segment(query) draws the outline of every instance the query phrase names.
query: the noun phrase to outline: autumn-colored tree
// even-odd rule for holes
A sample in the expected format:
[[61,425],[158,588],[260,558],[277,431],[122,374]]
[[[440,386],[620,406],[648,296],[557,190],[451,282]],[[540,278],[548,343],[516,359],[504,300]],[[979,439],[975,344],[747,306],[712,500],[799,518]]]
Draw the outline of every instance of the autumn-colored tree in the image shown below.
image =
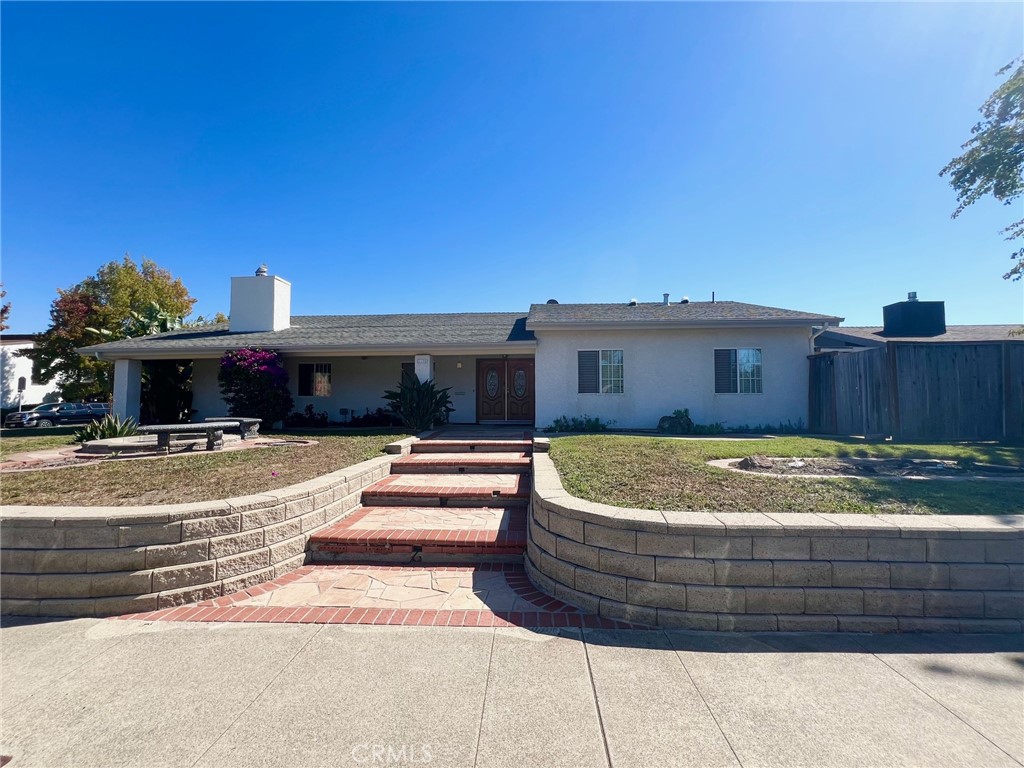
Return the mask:
[[151,312],[154,304],[167,316],[178,318],[187,316],[195,302],[181,281],[149,259],[143,259],[139,266],[126,254],[122,261],[113,261],[101,267],[95,274],[66,290],[58,290],[58,296],[51,305],[51,325],[38,339],[34,348],[20,353],[33,360],[33,379],[47,383],[55,380],[61,397],[66,400],[99,399],[108,398],[112,391],[113,364],[78,354],[77,349],[106,340],[117,340],[138,334],[139,318]]

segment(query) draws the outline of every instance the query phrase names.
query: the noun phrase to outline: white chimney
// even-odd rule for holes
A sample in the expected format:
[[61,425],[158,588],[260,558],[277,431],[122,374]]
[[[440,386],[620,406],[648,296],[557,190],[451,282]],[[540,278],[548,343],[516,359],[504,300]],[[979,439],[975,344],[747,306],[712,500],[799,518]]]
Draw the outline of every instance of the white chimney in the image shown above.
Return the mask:
[[282,278],[268,274],[265,264],[261,266],[253,277],[231,277],[230,319],[229,328],[230,332],[256,332],[277,331],[287,329],[290,324],[290,306],[291,284]]

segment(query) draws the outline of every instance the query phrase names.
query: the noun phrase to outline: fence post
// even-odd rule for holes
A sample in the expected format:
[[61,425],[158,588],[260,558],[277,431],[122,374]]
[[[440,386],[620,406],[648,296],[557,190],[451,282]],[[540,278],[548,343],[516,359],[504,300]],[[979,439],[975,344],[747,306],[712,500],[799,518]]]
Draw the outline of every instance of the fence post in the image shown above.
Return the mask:
[[885,346],[886,359],[885,363],[887,390],[889,405],[889,420],[888,431],[894,440],[900,439],[902,431],[899,404],[899,380],[897,344],[889,341]]

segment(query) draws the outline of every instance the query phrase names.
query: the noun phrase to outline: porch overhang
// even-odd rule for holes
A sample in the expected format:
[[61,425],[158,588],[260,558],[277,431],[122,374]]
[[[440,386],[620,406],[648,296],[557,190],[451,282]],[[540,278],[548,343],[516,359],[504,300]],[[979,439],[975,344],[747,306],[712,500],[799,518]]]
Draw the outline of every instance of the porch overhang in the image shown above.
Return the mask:
[[[439,356],[533,356],[536,351],[536,340],[495,344],[468,345],[458,344],[436,344],[413,346],[383,345],[266,345],[286,357],[305,356],[343,357],[362,356],[404,356],[412,357],[418,354],[427,354]],[[139,347],[128,350],[115,350],[86,347],[78,349],[79,354],[105,361],[114,361],[120,359],[150,360],[189,359],[213,359],[221,357],[224,353],[247,346],[226,344],[219,348],[186,346],[176,347],[162,345],[159,349],[149,350]]]

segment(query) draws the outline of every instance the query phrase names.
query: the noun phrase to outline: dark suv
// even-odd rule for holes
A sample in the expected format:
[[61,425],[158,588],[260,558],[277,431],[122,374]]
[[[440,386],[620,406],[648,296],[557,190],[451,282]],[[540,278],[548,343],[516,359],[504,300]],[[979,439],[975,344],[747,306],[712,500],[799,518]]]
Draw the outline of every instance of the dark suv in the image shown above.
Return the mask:
[[72,425],[85,424],[101,419],[110,412],[110,405],[103,403],[47,403],[39,406],[29,411],[9,413],[3,425],[7,428],[42,428],[63,425]]

